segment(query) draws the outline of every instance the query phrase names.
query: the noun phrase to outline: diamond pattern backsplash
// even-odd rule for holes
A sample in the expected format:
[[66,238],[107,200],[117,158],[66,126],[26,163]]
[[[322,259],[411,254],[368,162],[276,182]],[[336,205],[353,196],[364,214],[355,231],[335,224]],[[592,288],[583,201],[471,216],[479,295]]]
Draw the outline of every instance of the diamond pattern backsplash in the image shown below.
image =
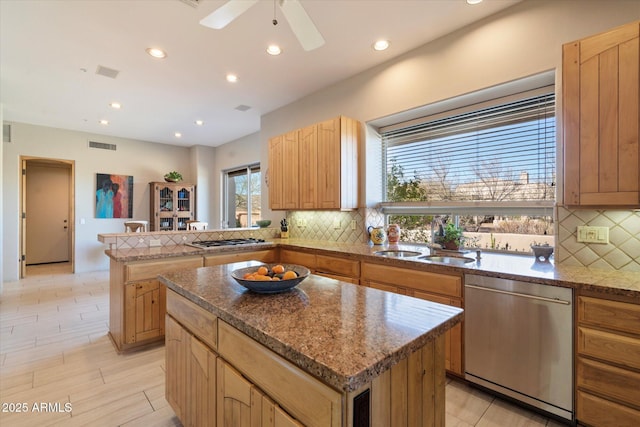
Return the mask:
[[[603,269],[640,272],[640,212],[627,210],[574,210],[558,207],[558,235],[556,253],[556,262],[565,265],[585,266]],[[577,243],[577,226],[609,226],[609,244]]]

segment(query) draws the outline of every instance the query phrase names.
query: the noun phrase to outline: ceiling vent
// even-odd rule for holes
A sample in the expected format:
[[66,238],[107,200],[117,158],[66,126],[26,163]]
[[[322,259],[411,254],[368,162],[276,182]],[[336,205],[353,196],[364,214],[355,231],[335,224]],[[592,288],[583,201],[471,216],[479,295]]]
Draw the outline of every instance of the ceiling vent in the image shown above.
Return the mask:
[[251,107],[246,105],[242,105],[242,104],[235,107],[235,110],[242,111],[240,112],[245,112],[252,108]]
[[201,0],[179,0],[182,1],[184,3],[189,5],[195,8],[195,7],[199,6]]
[[107,150],[116,151],[117,147],[116,144],[100,143],[102,142],[89,141],[89,147],[91,148]]
[[101,75],[110,78],[114,79],[118,76],[119,72],[118,70],[113,69],[99,65],[98,66],[96,72],[97,75]]
[[3,124],[2,131],[2,138],[3,142],[8,143],[12,142],[11,139],[11,125],[9,124]]

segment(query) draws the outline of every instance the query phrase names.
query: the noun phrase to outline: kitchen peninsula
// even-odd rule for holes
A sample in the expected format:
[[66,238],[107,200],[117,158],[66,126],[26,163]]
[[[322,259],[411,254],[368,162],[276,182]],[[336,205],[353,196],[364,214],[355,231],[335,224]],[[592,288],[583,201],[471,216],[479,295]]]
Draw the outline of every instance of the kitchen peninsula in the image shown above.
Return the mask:
[[444,333],[463,319],[462,309],[354,285],[312,274],[296,288],[288,292],[267,295],[250,292],[236,282],[229,274],[235,269],[260,263],[244,262],[165,273],[158,278],[167,286],[166,344],[167,348],[167,398],[185,426],[197,420],[210,420],[212,425],[226,425],[227,421],[268,416],[282,421],[284,425],[330,426],[391,425],[417,425],[444,426]]

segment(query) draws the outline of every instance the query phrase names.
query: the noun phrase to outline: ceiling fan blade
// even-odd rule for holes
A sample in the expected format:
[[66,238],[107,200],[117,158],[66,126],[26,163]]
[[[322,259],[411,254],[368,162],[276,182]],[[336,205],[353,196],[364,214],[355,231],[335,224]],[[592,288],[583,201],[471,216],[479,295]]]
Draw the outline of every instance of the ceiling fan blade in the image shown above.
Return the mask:
[[221,29],[223,28],[255,4],[259,0],[229,0],[229,1],[217,9],[212,13],[200,21],[200,24],[207,27],[215,29]]
[[281,9],[291,28],[306,52],[317,48],[321,46],[326,42],[298,0],[279,0]]

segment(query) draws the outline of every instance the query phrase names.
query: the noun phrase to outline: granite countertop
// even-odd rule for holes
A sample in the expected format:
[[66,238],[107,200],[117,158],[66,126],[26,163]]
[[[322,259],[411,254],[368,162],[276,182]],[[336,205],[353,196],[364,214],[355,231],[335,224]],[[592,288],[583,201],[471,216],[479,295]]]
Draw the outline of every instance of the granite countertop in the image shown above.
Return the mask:
[[[365,261],[373,261],[393,266],[415,268],[436,272],[458,272],[466,274],[475,274],[514,280],[580,289],[631,297],[640,299],[640,273],[634,272],[612,271],[585,267],[556,265],[552,262],[537,262],[532,255],[521,255],[490,252],[481,252],[480,260],[467,263],[462,266],[446,265],[428,262],[415,257],[407,258],[389,258],[375,255],[375,251],[394,249],[416,251],[428,255],[430,250],[426,246],[405,244],[393,245],[379,245],[325,242],[321,241],[292,239],[290,240],[274,240],[280,247],[297,250],[304,249],[313,251],[318,250]],[[476,253],[472,250],[466,256],[475,259]]]
[[[396,245],[373,245],[365,243],[342,243],[314,240],[290,239],[272,239],[263,243],[207,249],[200,249],[185,245],[177,245],[149,248],[111,249],[104,251],[112,260],[125,262],[186,256],[257,250],[277,247],[314,252],[319,252],[366,261],[373,261],[393,266],[412,268],[442,273],[453,272],[469,274],[477,274],[514,280],[580,289],[631,297],[640,299],[640,273],[604,270],[585,267],[556,265],[552,262],[536,262],[532,255],[520,255],[489,252],[482,251],[480,260],[467,263],[463,266],[453,266],[427,262],[416,257],[408,258],[388,258],[375,255],[376,251],[392,249],[410,250],[429,255],[429,249],[423,245],[400,244]],[[470,251],[466,256],[475,258],[475,251]]]
[[126,262],[148,260],[197,255],[201,256],[209,254],[210,255],[223,253],[242,252],[253,250],[262,250],[277,247],[276,243],[272,241],[255,243],[231,246],[222,246],[208,249],[204,249],[182,244],[180,245],[172,245],[157,247],[146,247],[115,249],[109,249],[105,250],[105,254],[113,260]]
[[235,327],[291,362],[339,390],[346,391],[356,390],[462,320],[462,309],[350,284],[312,274],[293,290],[277,294],[255,294],[240,285],[229,275],[234,269],[261,264],[254,261],[172,272],[159,276],[160,281],[176,292]]

